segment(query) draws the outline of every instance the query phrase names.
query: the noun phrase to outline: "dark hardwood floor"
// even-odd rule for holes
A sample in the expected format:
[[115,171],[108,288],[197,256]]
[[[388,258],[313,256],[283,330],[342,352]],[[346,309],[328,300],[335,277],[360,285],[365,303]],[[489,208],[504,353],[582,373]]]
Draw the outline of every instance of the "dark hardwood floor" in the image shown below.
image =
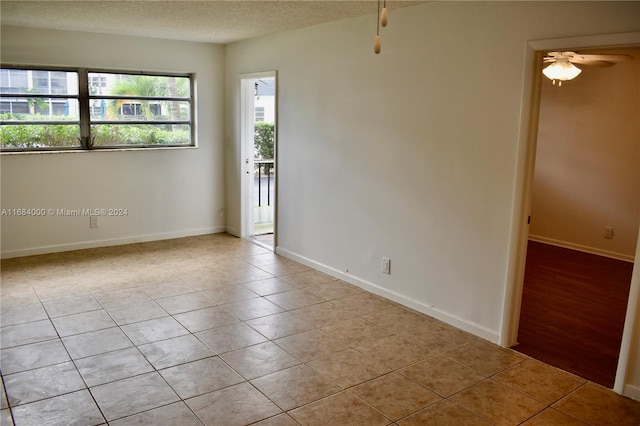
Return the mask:
[[515,350],[610,388],[613,387],[623,329],[633,264],[631,263],[536,242],[529,241],[518,340]]

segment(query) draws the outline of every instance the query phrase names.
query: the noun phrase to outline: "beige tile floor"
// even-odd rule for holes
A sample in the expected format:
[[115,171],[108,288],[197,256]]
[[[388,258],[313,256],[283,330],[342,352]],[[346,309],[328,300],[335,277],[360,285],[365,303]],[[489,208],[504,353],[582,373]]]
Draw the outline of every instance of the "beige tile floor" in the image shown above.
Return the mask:
[[3,260],[2,279],[0,361],[3,382],[0,424],[35,425],[293,425],[297,424],[326,425],[640,425],[640,403],[496,345],[304,266],[275,255],[262,248],[224,234]]

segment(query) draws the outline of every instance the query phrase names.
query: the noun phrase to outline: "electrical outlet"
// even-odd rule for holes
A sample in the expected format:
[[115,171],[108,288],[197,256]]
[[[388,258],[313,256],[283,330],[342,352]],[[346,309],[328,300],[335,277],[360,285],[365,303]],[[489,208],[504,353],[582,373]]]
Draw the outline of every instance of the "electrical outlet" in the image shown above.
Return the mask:
[[604,234],[604,238],[607,239],[612,239],[614,234],[614,230],[613,227],[609,226],[606,226],[605,229]]
[[388,258],[384,258],[383,256],[382,261],[382,273],[386,274],[390,274],[390,266],[391,260]]
[[90,216],[90,228],[98,228],[99,226],[99,216]]

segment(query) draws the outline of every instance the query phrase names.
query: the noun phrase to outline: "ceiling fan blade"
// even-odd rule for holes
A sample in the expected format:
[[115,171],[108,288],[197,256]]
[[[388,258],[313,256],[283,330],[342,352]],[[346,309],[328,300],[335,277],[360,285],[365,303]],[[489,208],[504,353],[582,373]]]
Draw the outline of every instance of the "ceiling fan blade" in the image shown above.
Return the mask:
[[575,54],[572,59],[577,59],[599,61],[616,62],[629,61],[634,59],[634,57],[630,55],[620,54]]
[[609,67],[614,65],[615,63],[613,62],[601,60],[583,59],[575,57],[570,59],[571,64],[572,63],[599,67]]
[[546,54],[550,57],[558,58],[561,57],[570,57],[576,54],[574,52],[566,51],[562,52],[556,51],[551,51],[553,52],[549,52]]

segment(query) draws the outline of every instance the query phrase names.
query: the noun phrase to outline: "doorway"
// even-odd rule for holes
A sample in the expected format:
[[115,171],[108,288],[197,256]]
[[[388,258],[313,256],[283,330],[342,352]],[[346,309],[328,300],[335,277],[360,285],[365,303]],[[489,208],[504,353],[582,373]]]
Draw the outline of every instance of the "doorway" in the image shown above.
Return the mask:
[[276,233],[277,223],[276,219],[277,185],[276,155],[277,89],[275,71],[241,76],[241,152],[243,177],[242,182],[242,237],[256,244],[274,251],[276,246]]
[[[517,343],[514,349],[608,387],[614,387],[626,319],[630,318],[627,308],[638,235],[638,211],[637,172],[640,168],[640,148],[636,136],[638,130],[633,117],[638,112],[638,100],[625,97],[638,83],[625,78],[637,79],[640,48],[633,47],[591,50],[575,49],[584,53],[609,54],[628,54],[636,58],[630,65],[616,65],[607,69],[583,67],[581,76],[558,87],[543,78],[537,88],[540,92],[538,118],[537,149],[532,155],[535,159],[531,193],[531,215]],[[627,120],[626,128],[616,124],[616,119]]]

